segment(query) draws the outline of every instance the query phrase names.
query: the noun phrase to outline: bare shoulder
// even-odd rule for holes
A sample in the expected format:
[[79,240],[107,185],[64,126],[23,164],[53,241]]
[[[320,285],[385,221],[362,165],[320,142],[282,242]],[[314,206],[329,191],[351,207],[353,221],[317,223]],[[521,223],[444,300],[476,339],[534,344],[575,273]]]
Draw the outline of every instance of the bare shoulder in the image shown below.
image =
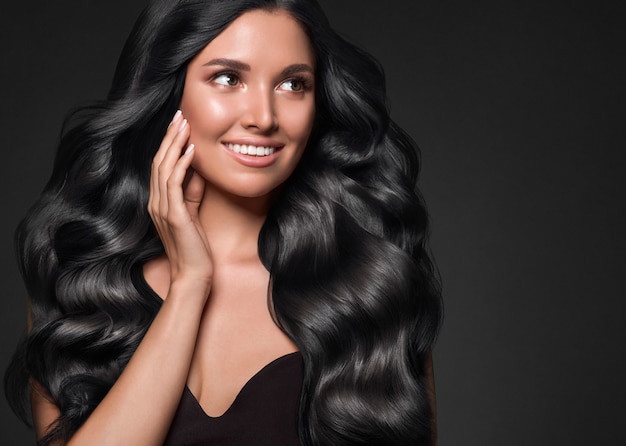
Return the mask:
[[144,278],[147,284],[164,300],[167,296],[170,284],[170,268],[168,258],[164,255],[152,259],[144,264],[143,269]]
[[436,399],[435,382],[432,351],[431,349],[428,353],[425,359],[425,376],[427,384],[428,395],[432,417],[431,424],[432,433],[431,444],[436,446],[438,443],[437,416],[437,408]]
[[35,380],[31,378],[30,381],[30,388],[31,406],[33,421],[33,425],[37,439],[42,438],[47,432],[49,428],[58,418],[60,414],[59,408],[55,404],[45,388]]

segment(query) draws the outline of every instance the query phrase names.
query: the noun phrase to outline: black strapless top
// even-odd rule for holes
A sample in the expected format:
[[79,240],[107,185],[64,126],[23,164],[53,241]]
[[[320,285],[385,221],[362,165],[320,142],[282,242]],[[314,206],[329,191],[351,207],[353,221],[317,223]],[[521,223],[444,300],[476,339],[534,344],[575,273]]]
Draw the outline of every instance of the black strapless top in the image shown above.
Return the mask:
[[163,446],[251,446],[299,446],[298,429],[298,421],[299,403],[303,379],[302,358],[298,351],[278,358],[267,365],[251,378],[243,387],[232,404],[223,415],[216,417],[208,416],[189,389],[185,388],[165,442]]

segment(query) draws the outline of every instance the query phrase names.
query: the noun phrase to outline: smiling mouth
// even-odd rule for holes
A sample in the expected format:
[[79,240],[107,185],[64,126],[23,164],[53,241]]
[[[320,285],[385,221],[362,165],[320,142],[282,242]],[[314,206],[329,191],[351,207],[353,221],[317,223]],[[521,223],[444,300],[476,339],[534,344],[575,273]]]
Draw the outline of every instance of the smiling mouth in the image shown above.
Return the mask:
[[236,153],[245,155],[261,157],[270,155],[275,152],[276,148],[272,147],[266,147],[250,145],[240,144],[234,144],[228,143],[224,144],[228,149]]

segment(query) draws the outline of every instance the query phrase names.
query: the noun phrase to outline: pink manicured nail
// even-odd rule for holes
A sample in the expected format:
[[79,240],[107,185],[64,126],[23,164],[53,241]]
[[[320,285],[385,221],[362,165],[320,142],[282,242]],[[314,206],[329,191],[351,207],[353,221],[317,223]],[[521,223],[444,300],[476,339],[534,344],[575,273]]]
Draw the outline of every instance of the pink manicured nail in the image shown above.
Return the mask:
[[193,152],[195,146],[193,143],[188,146],[183,155],[187,155],[189,153]]
[[184,129],[187,124],[187,120],[185,118],[181,123],[179,127],[179,132],[180,132]]
[[180,118],[182,115],[182,114],[181,110],[178,110],[173,117],[170,125],[177,122]]

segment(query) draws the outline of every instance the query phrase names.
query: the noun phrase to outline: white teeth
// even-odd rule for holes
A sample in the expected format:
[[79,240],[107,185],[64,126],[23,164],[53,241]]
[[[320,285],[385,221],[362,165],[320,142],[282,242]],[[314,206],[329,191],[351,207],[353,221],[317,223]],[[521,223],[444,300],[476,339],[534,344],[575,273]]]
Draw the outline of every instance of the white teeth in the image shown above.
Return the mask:
[[275,151],[275,147],[264,147],[249,145],[231,144],[226,144],[227,148],[231,150],[236,153],[239,153],[247,155],[258,156],[258,157],[270,155]]

